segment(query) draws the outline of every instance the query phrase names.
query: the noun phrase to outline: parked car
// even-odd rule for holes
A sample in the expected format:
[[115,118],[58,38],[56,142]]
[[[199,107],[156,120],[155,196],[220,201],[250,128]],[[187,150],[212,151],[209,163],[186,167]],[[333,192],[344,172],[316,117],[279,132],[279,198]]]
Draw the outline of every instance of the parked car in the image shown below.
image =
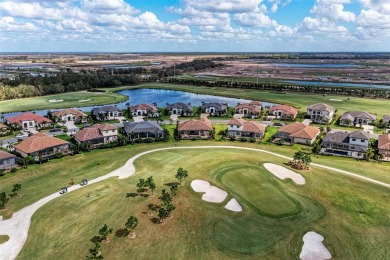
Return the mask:
[[16,139],[20,141],[21,140],[23,140],[28,137],[28,135],[22,134],[18,134],[17,136],[16,134]]
[[52,132],[57,132],[61,131],[61,128],[53,128],[48,131]]

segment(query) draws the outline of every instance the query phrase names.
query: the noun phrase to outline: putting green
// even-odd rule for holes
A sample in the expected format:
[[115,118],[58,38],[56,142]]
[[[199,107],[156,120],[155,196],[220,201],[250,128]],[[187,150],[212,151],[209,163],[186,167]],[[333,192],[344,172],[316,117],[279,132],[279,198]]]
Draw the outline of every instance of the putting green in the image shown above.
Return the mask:
[[279,184],[275,179],[275,177],[270,175],[263,167],[256,167],[243,164],[235,164],[224,167],[217,170],[217,174],[219,178],[239,200],[241,202],[243,202],[252,208],[256,212],[264,216],[277,217],[281,217],[295,214],[300,211],[300,204],[287,192]]

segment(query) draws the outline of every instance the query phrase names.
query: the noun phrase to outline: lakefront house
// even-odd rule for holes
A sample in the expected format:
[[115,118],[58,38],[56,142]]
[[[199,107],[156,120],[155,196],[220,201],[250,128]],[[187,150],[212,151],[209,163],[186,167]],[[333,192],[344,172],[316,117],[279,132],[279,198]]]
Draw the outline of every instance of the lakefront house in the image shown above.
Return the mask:
[[68,108],[70,109],[66,109],[53,112],[52,115],[55,121],[57,122],[61,121],[66,122],[83,123],[87,123],[88,121],[88,115],[78,110],[73,108]]
[[269,110],[269,114],[274,116],[278,119],[291,119],[291,120],[295,119],[298,113],[298,110],[294,107],[293,107],[286,105],[274,105],[276,106],[272,106]]
[[243,115],[243,117],[254,118],[259,118],[261,113],[261,102],[259,101],[253,101],[249,103],[239,104],[235,107],[235,113]]
[[190,116],[194,115],[194,110],[190,103],[186,103],[179,102],[171,104],[167,103],[166,106],[167,113],[170,115]]
[[154,117],[159,117],[159,113],[158,109],[155,105],[151,105],[143,103],[144,104],[139,104],[132,106],[129,107],[130,111],[131,112],[133,116],[137,116]]
[[95,118],[99,121],[112,120],[116,119],[123,116],[122,111],[118,108],[114,106],[104,106],[100,107],[97,107],[92,109],[92,113]]
[[13,117],[9,117],[6,119],[6,123],[12,127],[17,128],[15,127],[26,129],[38,129],[51,126],[52,122],[51,120],[45,117],[35,114],[31,112],[27,112],[29,113],[24,113]]

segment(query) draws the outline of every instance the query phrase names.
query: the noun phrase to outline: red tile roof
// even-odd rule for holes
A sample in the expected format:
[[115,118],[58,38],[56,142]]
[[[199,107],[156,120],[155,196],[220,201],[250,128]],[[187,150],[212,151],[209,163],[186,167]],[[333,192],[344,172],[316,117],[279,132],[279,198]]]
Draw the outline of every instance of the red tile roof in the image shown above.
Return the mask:
[[158,111],[157,107],[147,104],[143,103],[144,104],[133,105],[135,106],[130,106],[130,110],[131,112],[135,112],[137,110],[145,110],[153,112],[158,112]]
[[316,137],[320,132],[320,128],[312,126],[308,126],[302,123],[296,122],[294,123],[283,126],[279,128],[278,132],[283,132],[288,133],[291,137],[295,137],[305,139],[312,139]]
[[0,160],[11,158],[16,157],[16,155],[0,150]]
[[79,131],[74,134],[74,138],[78,141],[82,142],[100,138],[103,138],[103,136],[101,132],[98,128],[86,128],[84,129]]
[[379,135],[378,140],[378,148],[381,149],[386,150],[390,150],[390,134],[381,134],[383,135]]
[[261,133],[265,133],[266,127],[266,126],[261,124],[257,122],[251,121],[246,121],[243,126],[243,130],[241,131],[248,132]]
[[18,124],[22,122],[23,121],[34,121],[39,124],[45,123],[49,123],[53,122],[49,119],[39,115],[35,114],[31,113],[33,112],[29,112],[27,113],[21,114],[17,116],[7,118],[6,121],[12,124]]
[[69,144],[69,143],[61,139],[50,136],[43,133],[37,133],[32,136],[24,140],[20,143],[14,146],[15,149],[23,152],[27,154],[29,154],[43,150],[48,148]]
[[57,117],[61,117],[65,115],[71,114],[75,116],[82,117],[86,117],[88,116],[84,113],[76,109],[70,108],[68,109],[61,110],[54,112],[53,111],[53,116]]
[[277,105],[270,108],[270,110],[271,112],[276,110],[280,110],[284,111],[285,114],[295,115],[299,112],[298,111],[295,107],[293,107],[286,105]]
[[99,123],[92,125],[91,128],[95,128],[99,129],[103,131],[110,130],[115,130],[118,128],[115,126],[107,123],[101,124],[97,124]]
[[261,111],[261,102],[257,101],[252,101],[251,103],[239,104],[235,107],[235,110],[237,110],[245,108],[249,110],[250,112],[255,113],[260,113]]
[[191,120],[179,123],[178,130],[179,131],[197,131],[201,130],[206,131],[211,131],[213,130],[211,121],[207,118],[201,118],[203,119],[195,120]]
[[228,125],[238,125],[240,126],[245,125],[243,124],[247,121],[241,118],[234,118],[232,119],[228,122]]

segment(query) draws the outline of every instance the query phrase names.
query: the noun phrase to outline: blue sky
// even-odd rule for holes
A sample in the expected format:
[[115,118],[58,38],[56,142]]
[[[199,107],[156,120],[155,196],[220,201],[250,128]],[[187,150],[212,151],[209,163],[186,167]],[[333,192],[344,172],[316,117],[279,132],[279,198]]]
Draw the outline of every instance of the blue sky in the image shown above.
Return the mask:
[[390,0],[165,0],[0,0],[0,52],[102,51],[123,52],[144,52],[165,51],[188,52],[196,51],[205,52],[249,51],[258,52],[299,51],[390,51]]

